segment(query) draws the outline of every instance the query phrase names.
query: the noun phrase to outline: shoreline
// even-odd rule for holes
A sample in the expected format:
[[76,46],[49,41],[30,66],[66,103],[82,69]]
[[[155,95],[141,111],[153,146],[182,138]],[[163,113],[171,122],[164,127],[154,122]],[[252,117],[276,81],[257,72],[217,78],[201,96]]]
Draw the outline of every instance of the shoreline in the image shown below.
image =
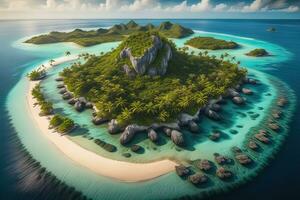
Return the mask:
[[[27,104],[27,108],[32,119],[37,126],[40,130],[42,134],[54,144],[59,150],[76,163],[86,168],[87,168],[100,175],[111,178],[126,182],[137,182],[149,180],[166,174],[174,171],[177,164],[176,162],[167,159],[153,162],[149,163],[133,163],[109,159],[110,158],[103,157],[93,152],[87,150],[72,141],[65,136],[62,136],[58,133],[48,128],[49,124],[49,116],[39,116],[40,109],[38,105],[34,106],[34,104],[36,101],[31,94],[31,90],[41,81],[29,81],[28,86],[26,98]],[[52,65],[56,65],[76,59],[77,58],[71,57],[63,57],[56,59],[56,62]],[[48,69],[51,67],[48,63],[44,68]]]

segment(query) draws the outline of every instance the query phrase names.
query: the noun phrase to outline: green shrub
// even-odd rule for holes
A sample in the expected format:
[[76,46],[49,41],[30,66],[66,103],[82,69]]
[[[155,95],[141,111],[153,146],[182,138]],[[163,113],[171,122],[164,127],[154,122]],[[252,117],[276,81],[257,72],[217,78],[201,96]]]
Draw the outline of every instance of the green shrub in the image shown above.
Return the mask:
[[37,69],[39,70],[34,70],[27,75],[31,81],[33,81],[40,80],[44,78],[46,74],[46,71],[45,70],[41,70]]

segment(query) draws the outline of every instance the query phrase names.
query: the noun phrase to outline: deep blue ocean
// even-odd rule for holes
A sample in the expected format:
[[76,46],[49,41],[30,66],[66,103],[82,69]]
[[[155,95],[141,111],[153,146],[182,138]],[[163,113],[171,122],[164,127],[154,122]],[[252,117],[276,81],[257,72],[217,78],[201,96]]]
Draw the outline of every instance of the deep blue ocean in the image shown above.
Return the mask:
[[[0,199],[10,200],[15,199],[53,199],[46,194],[53,193],[60,193],[53,186],[45,187],[49,183],[45,180],[42,182],[30,182],[30,184],[23,184],[30,179],[30,173],[34,173],[34,167],[26,164],[26,160],[19,162],[23,159],[20,151],[20,145],[16,140],[13,128],[10,123],[5,106],[6,99],[9,92],[17,82],[26,69],[24,64],[28,63],[41,58],[39,55],[34,56],[28,52],[18,49],[12,47],[12,43],[23,37],[55,30],[63,30],[79,28],[89,28],[110,26],[122,22],[126,22],[129,20],[16,20],[0,21],[0,119],[1,123],[0,130]],[[287,61],[266,68],[259,69],[279,78],[290,86],[295,91],[298,100],[300,96],[300,20],[185,20],[170,20],[185,26],[194,29],[211,32],[230,34],[244,37],[248,37],[273,43],[283,47],[293,54],[292,58]],[[266,200],[283,199],[300,199],[300,147],[299,143],[300,139],[300,128],[299,105],[297,105],[295,116],[290,126],[290,134],[281,150],[267,168],[253,181],[237,189],[216,198],[217,199],[228,199],[232,200],[239,199],[262,199]],[[138,23],[145,24],[150,22],[154,24],[159,24],[162,20],[136,20]],[[271,33],[265,30],[270,27],[276,27],[277,32]],[[67,199],[58,195],[55,199]]]

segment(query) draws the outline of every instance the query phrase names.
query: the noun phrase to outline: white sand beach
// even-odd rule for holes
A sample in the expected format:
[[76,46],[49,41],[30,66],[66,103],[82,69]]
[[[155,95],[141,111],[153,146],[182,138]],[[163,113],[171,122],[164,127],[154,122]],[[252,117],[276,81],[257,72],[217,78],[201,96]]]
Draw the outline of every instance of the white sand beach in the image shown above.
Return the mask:
[[[34,106],[36,101],[31,94],[31,90],[40,82],[38,81],[29,81],[28,92],[26,98],[28,110],[31,115],[32,119],[36,124],[39,128],[41,133],[46,137],[63,153],[72,160],[82,166],[87,168],[100,175],[112,178],[120,181],[129,182],[136,182],[149,180],[160,176],[168,173],[174,171],[175,167],[177,163],[173,161],[167,159],[150,163],[133,163],[121,161],[113,160],[99,155],[93,152],[87,150],[72,141],[66,136],[62,136],[50,129],[48,129],[49,123],[49,116],[39,116],[40,111],[39,106]],[[60,64],[68,61],[75,60],[78,58],[75,56],[66,56],[55,60],[53,66]],[[52,66],[48,63],[43,65],[47,70]]]

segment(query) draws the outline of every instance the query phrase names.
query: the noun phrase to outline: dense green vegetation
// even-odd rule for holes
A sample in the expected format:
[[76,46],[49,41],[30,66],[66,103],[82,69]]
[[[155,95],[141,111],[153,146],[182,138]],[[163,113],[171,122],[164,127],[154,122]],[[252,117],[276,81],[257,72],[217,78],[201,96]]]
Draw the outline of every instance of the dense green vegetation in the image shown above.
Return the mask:
[[99,28],[98,30],[84,31],[80,29],[77,29],[71,32],[50,32],[49,34],[37,36],[25,41],[26,43],[41,44],[45,44],[61,42],[72,42],[82,46],[90,46],[107,42],[121,41],[130,34],[138,32],[157,31],[166,36],[167,37],[176,38],[180,38],[188,36],[194,33],[192,30],[181,26],[177,24],[173,24],[170,22],[163,22],[157,27],[151,24],[145,26],[141,26],[137,24],[132,20],[126,24],[121,24],[115,25],[108,29]]
[[248,56],[259,57],[265,56],[267,56],[270,54],[264,49],[255,49],[245,54]]
[[40,114],[41,116],[48,115],[49,115],[53,113],[53,108],[52,103],[46,100],[41,90],[41,88],[40,84],[36,85],[32,90],[32,94],[33,96],[37,101],[39,105],[41,110]]
[[130,38],[129,39],[125,39],[121,46],[119,47],[123,49],[124,47],[132,49],[131,50],[131,52],[133,56],[138,57],[144,54],[145,50],[149,48],[153,45],[153,40],[151,37],[151,35],[157,34],[153,32],[144,32],[146,33],[142,33],[132,34]]
[[191,46],[195,48],[202,49],[216,50],[221,49],[233,49],[238,47],[238,44],[232,41],[228,41],[217,39],[210,37],[194,37],[186,42],[185,44]]
[[37,69],[38,70],[34,70],[27,75],[30,80],[33,81],[39,80],[43,79],[46,75],[46,71],[45,70]]
[[[120,52],[124,46],[124,43],[117,48],[101,56],[92,56],[85,64],[79,65],[74,65],[66,69],[61,73],[68,88],[71,91],[77,96],[83,96],[95,104],[98,110],[98,116],[109,119],[115,118],[120,123],[125,125],[130,123],[145,124],[150,124],[156,122],[170,122],[177,118],[180,113],[186,113],[195,114],[198,109],[206,104],[209,99],[217,97],[225,92],[227,88],[234,86],[245,76],[246,71],[238,67],[238,64],[234,64],[227,61],[221,60],[205,55],[189,55],[183,51],[178,51],[173,43],[164,38],[162,39],[172,47],[173,56],[168,65],[167,72],[164,76],[158,76],[152,77],[145,75],[137,75],[133,78],[126,75],[122,69],[124,61],[119,58]],[[134,39],[131,35],[127,40]]]
[[54,128],[60,133],[67,133],[73,129],[75,124],[74,125],[74,121],[66,117],[56,114],[50,121],[50,126]]

